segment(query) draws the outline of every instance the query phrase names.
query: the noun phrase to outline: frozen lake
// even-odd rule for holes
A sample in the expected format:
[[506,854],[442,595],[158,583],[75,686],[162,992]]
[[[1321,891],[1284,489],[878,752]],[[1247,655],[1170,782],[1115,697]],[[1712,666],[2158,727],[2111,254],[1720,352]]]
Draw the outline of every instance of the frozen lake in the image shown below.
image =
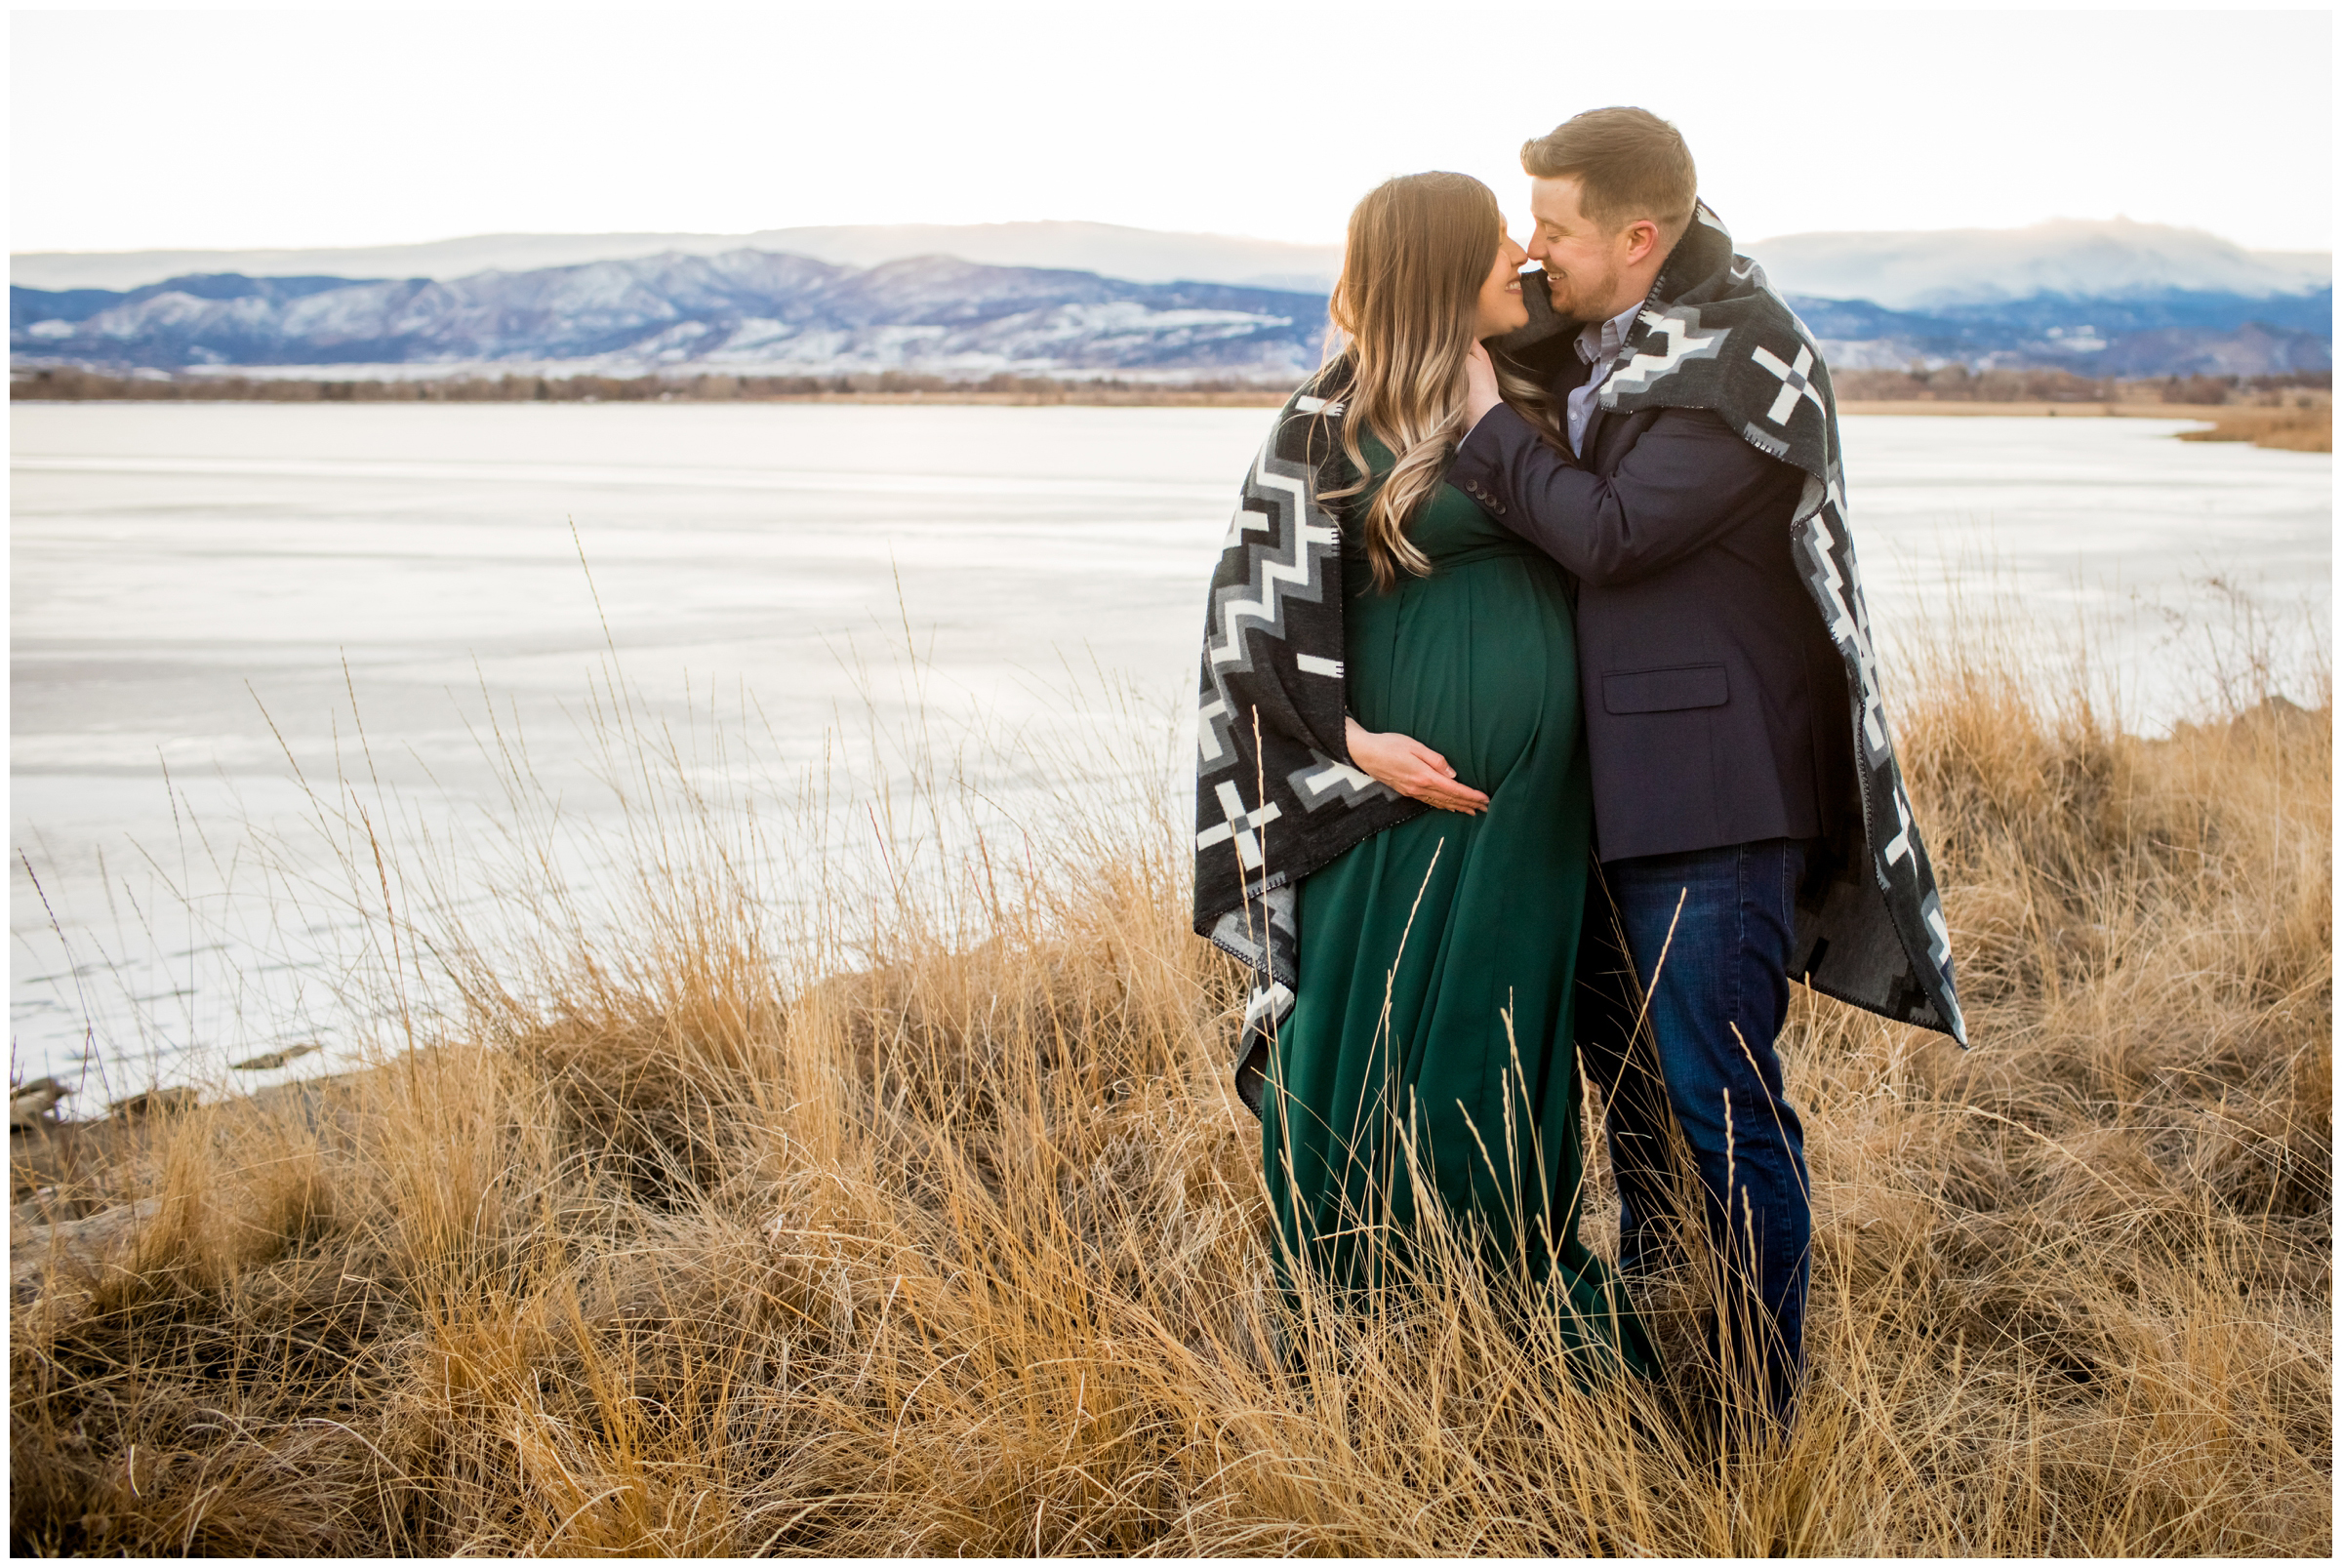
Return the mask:
[[[1100,690],[1124,684],[1174,727],[1192,684],[1204,585],[1267,411],[779,405],[181,406],[16,404],[12,411],[12,1058],[18,1073],[75,1077],[91,1041],[109,1095],[336,1030],[338,995],[309,952],[342,915],[288,900],[262,857],[238,857],[239,825],[299,816],[303,778],[364,777],[424,819],[493,815],[503,795],[482,729],[490,708],[527,732],[532,773],[573,812],[596,812],[592,748],[577,718],[614,645],[625,680],[670,713],[696,699],[706,728],[753,730],[769,764],[820,767],[826,739],[926,709],[1015,724],[1126,726]],[[2174,421],[1855,418],[1844,430],[1852,521],[1876,622],[1892,637],[1955,594],[2015,606],[2054,632],[2087,624],[2133,725],[2160,728],[2202,697],[2246,602],[2284,664],[2325,646],[2331,583],[2331,458],[2174,441]]]

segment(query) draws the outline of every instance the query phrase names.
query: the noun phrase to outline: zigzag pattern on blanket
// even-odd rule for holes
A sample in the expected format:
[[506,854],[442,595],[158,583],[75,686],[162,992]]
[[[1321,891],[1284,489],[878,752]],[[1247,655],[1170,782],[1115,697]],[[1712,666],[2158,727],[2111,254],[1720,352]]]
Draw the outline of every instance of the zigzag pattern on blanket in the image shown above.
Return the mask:
[[1345,677],[1339,521],[1319,503],[1320,468],[1336,462],[1344,405],[1332,386],[1339,365],[1287,402],[1247,475],[1209,595],[1197,699],[1197,803],[1195,824],[1195,929],[1254,972],[1238,1051],[1237,1088],[1257,1110],[1261,1065],[1299,985],[1295,884],[1353,845],[1423,809],[1376,783],[1344,760]]
[[1207,644],[1207,660],[1212,665],[1251,669],[1251,646],[1245,635],[1248,625],[1258,627],[1268,638],[1281,642],[1286,636],[1284,610],[1288,596],[1318,603],[1325,589],[1325,560],[1339,551],[1339,530],[1309,520],[1308,474],[1274,459],[1273,438],[1260,451],[1243,503],[1234,513],[1227,548],[1240,547],[1245,534],[1257,529],[1265,534],[1269,546],[1249,552],[1254,570],[1249,581],[1214,592],[1218,641]]

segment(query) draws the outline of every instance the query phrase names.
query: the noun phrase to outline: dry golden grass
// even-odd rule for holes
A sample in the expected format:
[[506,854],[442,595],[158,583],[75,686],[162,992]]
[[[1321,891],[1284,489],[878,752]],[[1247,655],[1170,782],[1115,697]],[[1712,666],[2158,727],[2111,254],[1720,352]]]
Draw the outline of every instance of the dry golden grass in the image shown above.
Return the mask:
[[1164,821],[1075,824],[1047,855],[981,848],[949,886],[880,905],[857,940],[795,941],[690,777],[644,751],[638,902],[610,937],[554,895],[525,950],[407,926],[462,984],[464,1020],[371,1071],[307,1094],[223,1103],[131,1135],[82,1196],[159,1201],[136,1237],[101,1261],[67,1259],[12,1322],[12,1545],[37,1552],[562,1553],[2326,1553],[2331,1546],[2330,711],[2265,703],[2151,743],[2120,735],[2082,702],[2043,700],[1953,637],[1900,713],[1901,744],[1947,891],[1975,1052],[1800,994],[1784,1049],[1818,1185],[1809,1394],[1786,1451],[1724,1465],[1686,1452],[1644,1390],[1572,1386],[1544,1336],[1440,1255],[1376,1316],[1287,1310],[1268,1282],[1256,1126],[1224,1093],[1234,977],[1187,928],[1183,833]]
[[2183,432],[2182,440],[2212,442],[2248,442],[2263,448],[2330,454],[2332,450],[2332,406],[2328,402],[2291,407],[2225,406],[2202,413],[2214,422],[2210,430]]

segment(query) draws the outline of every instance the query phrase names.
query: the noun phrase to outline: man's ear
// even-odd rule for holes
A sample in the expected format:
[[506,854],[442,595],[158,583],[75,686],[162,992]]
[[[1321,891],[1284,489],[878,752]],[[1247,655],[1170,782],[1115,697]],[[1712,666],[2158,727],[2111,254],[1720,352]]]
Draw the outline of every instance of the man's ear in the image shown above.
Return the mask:
[[1649,220],[1639,220],[1629,225],[1630,240],[1628,261],[1630,264],[1639,263],[1657,247],[1660,237],[1659,226]]

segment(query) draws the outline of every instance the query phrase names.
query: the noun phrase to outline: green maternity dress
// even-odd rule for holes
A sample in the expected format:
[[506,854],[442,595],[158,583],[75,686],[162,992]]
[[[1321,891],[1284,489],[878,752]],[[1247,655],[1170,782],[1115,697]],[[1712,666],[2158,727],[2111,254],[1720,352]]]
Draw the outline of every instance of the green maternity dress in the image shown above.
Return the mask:
[[[1478,1224],[1483,1267],[1525,1277],[1562,1300],[1581,1345],[1648,1374],[1657,1361],[1610,1268],[1577,1239],[1582,1159],[1580,1082],[1571,1039],[1574,966],[1589,879],[1592,805],[1571,610],[1562,570],[1452,487],[1442,485],[1407,530],[1433,567],[1382,592],[1345,527],[1346,671],[1350,710],[1367,730],[1408,734],[1436,751],[1491,804],[1477,817],[1433,809],[1355,847],[1304,881],[1299,898],[1299,980],[1294,1009],[1279,1031],[1263,1116],[1268,1183],[1287,1259],[1305,1259],[1336,1289],[1369,1288],[1383,1279],[1427,1196],[1409,1177],[1401,1128],[1412,1128],[1416,1171],[1452,1217]],[[1379,474],[1393,459],[1370,438],[1361,444]],[[1362,518],[1363,498],[1344,507]]]

